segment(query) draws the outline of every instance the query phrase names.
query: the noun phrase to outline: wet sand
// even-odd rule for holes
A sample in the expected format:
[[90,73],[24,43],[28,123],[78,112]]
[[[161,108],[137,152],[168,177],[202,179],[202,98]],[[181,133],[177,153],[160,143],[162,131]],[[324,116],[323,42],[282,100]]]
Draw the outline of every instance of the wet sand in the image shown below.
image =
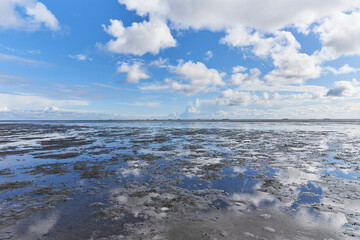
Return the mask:
[[360,239],[360,121],[268,121],[264,122],[212,121],[151,121],[85,122],[0,122],[0,224],[0,239],[320,239]]

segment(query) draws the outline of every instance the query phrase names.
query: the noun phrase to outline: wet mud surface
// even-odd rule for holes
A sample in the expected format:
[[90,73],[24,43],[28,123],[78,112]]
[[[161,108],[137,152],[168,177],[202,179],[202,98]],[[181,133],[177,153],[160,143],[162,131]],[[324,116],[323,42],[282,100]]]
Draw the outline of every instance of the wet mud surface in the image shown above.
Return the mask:
[[0,123],[0,239],[319,239],[360,239],[360,122],[257,122],[253,123],[233,122],[130,122],[82,122]]

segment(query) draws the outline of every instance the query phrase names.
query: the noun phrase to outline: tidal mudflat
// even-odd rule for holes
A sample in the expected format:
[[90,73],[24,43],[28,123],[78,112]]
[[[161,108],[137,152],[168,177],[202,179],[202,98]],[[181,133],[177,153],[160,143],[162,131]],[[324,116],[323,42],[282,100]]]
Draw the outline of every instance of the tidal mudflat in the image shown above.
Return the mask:
[[256,122],[146,121],[123,121],[115,122],[0,122],[0,239],[320,239],[360,239],[360,121],[293,121]]

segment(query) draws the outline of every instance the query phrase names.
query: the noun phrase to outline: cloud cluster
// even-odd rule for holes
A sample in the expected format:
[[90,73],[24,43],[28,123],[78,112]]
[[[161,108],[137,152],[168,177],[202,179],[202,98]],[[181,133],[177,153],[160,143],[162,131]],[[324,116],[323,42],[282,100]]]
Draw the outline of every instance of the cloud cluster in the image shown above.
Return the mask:
[[358,0],[319,0],[315,1],[307,0],[294,0],[290,1],[276,0],[225,0],[223,1],[213,0],[119,0],[119,3],[125,4],[128,10],[135,10],[139,16],[160,16],[168,19],[178,28],[189,28],[200,29],[221,30],[239,25],[255,28],[269,33],[288,26],[294,26],[305,31],[310,24],[324,17],[333,15],[338,12],[344,11],[358,7]]
[[331,67],[326,67],[326,70],[330,71],[332,73],[337,75],[339,74],[343,74],[354,73],[360,71],[360,68],[354,68],[350,66],[347,64],[344,65],[338,69]]
[[168,78],[165,82],[170,85],[173,90],[179,91],[187,95],[191,95],[196,93],[209,91],[211,89],[219,85],[224,85],[222,78],[225,75],[222,73],[220,73],[216,70],[207,68],[206,65],[200,62],[195,62],[189,61],[179,65],[175,68],[175,72],[178,76],[180,78],[180,82],[169,79]]
[[[227,0],[223,1],[211,0],[199,0],[193,1],[185,0],[117,0],[122,4],[126,5],[127,9],[136,11],[138,15],[152,19],[163,19],[162,23],[166,25],[165,20],[169,20],[171,28],[180,29],[207,29],[211,31],[225,31],[226,35],[219,41],[232,47],[249,48],[254,55],[263,59],[271,58],[275,68],[264,76],[263,80],[267,83],[277,85],[290,84],[303,84],[306,80],[319,77],[322,72],[321,64],[344,55],[360,54],[360,49],[357,40],[360,36],[360,14],[357,0],[319,0],[315,2],[308,0],[294,0],[290,1],[274,0]],[[283,29],[294,28],[299,32],[307,34],[311,31],[319,35],[323,48],[311,55],[301,52],[301,46],[292,33]],[[231,82],[241,82],[247,78],[246,74],[238,73]],[[146,52],[158,53],[148,49],[140,53],[134,53],[139,55]],[[137,45],[140,50],[143,45],[138,41]],[[210,51],[205,60],[211,59]],[[126,51],[117,51],[122,53]]]
[[148,65],[153,67],[162,68],[167,68],[169,65],[169,60],[168,58],[164,59],[160,57],[160,58],[149,63]]
[[121,63],[120,62],[120,66],[118,66],[117,71],[119,73],[125,73],[127,74],[126,81],[128,83],[137,83],[142,79],[147,79],[151,77],[146,73],[146,72],[142,65],[144,65],[140,62],[135,62],[131,65],[125,62]]
[[250,86],[259,85],[263,86],[263,82],[260,80],[259,79],[261,72],[259,69],[255,68],[249,70],[249,73],[251,74],[246,73],[247,69],[245,67],[239,66],[237,66],[233,68],[233,73],[229,81],[229,84],[234,85]]
[[49,11],[45,5],[39,1],[35,0],[0,0],[0,30],[15,29],[31,31],[39,30],[43,26],[53,31],[56,31],[60,29],[60,26],[58,21],[51,11]]
[[[355,79],[351,81],[336,81],[334,88],[330,89],[320,86],[313,86],[309,85],[301,86],[269,86],[257,85],[254,80],[255,85],[251,85],[234,89],[229,88],[222,91],[218,97],[211,99],[199,99],[189,104],[184,113],[176,115],[186,118],[274,118],[322,118],[326,117],[335,118],[354,118],[359,117],[357,107],[360,107],[359,102],[349,102],[360,99],[360,82]],[[240,66],[233,68],[234,75],[239,74],[244,74],[248,77],[250,75],[243,73],[246,69]],[[285,92],[280,95],[279,92]],[[341,113],[343,115],[336,115]]]
[[[262,58],[266,58],[270,57],[273,61],[274,69],[264,77],[265,82],[273,84],[302,84],[306,79],[319,77],[321,72],[320,62],[316,56],[311,56],[304,53],[300,53],[301,46],[295,38],[292,33],[285,31],[278,31],[273,34],[273,36],[267,36],[253,29],[238,26],[227,30],[227,34],[220,42],[234,47],[238,47],[242,48],[246,47],[250,48],[254,55]],[[237,79],[246,78],[246,75],[237,74]]]
[[[263,40],[258,32],[273,34],[283,29],[290,27],[296,28],[299,31],[306,34],[312,31],[319,34],[324,47],[321,55],[325,58],[328,59],[344,55],[359,54],[360,51],[359,46],[356,42],[359,37],[359,23],[358,0],[319,0],[315,2],[310,0],[294,0],[290,1],[274,0],[227,0],[223,1],[211,0],[198,0],[194,1],[186,0],[118,0],[120,4],[125,4],[128,10],[135,10],[139,16],[155,16],[167,19],[171,22],[173,27],[179,29],[206,29],[214,31],[227,31],[226,42],[231,42],[235,45],[239,45],[246,46],[245,41],[249,45],[256,45],[253,50],[259,55],[265,46],[271,43],[271,39]],[[297,56],[306,63],[306,55]],[[275,75],[278,75],[282,70],[280,69]],[[312,27],[315,22],[317,27]]]
[[252,104],[257,104],[264,105],[273,104],[271,103],[278,100],[282,97],[277,93],[269,94],[265,91],[261,96],[248,92],[238,91],[230,89],[228,89],[222,92],[222,93],[216,100],[217,105],[222,106],[246,106]]
[[197,62],[190,61],[186,62],[181,62],[176,66],[169,66],[176,75],[175,79],[169,78],[165,79],[162,84],[152,85],[145,86],[140,89],[145,90],[172,90],[187,95],[191,95],[202,92],[207,92],[216,88],[216,86],[224,86],[223,78],[225,74],[221,73],[214,69],[208,68],[203,62]]
[[170,30],[167,25],[166,22],[158,18],[150,18],[150,20],[139,23],[134,22],[130,27],[124,27],[122,21],[118,20],[110,20],[111,25],[107,26],[103,25],[104,30],[110,35],[116,39],[114,40],[110,40],[106,45],[107,49],[112,52],[116,53],[137,55],[141,56],[148,52],[154,54],[158,54],[161,49],[172,47],[176,46],[176,41],[171,34]]
[[[253,54],[263,59],[271,58],[275,68],[264,76],[262,80],[266,83],[275,85],[302,84],[308,79],[319,77],[322,71],[321,63],[332,58],[331,54],[337,57],[343,54],[351,54],[358,53],[358,45],[354,40],[358,38],[358,24],[348,24],[356,21],[359,16],[354,7],[358,5],[355,0],[346,0],[342,1],[336,0],[329,1],[321,0],[316,2],[299,0],[288,2],[278,0],[272,1],[268,0],[259,2],[251,0],[228,0],[221,2],[213,0],[200,0],[194,1],[189,5],[188,1],[172,0],[119,0],[119,3],[125,4],[128,10],[135,10],[138,15],[170,20],[172,27],[180,29],[204,29],[226,31],[226,35],[219,41],[232,47],[250,48]],[[318,33],[323,44],[323,50],[312,55],[301,52],[301,46],[292,33],[283,29],[288,27],[293,27],[304,33],[311,31]],[[250,74],[238,72],[233,74],[230,83],[235,84],[248,84],[258,79],[257,71]],[[184,87],[174,82],[167,80],[175,88],[181,89]],[[209,53],[204,60],[208,60],[213,55]],[[312,23],[317,23],[317,27],[311,27]],[[345,38],[349,32],[351,39]],[[343,11],[350,11],[350,13],[343,13]]]
[[352,97],[356,95],[359,97],[360,97],[360,82],[354,79],[351,81],[337,81],[335,82],[335,86],[334,88],[329,90],[326,95],[328,97]]
[[198,100],[200,103],[196,110],[191,112],[187,108],[185,112],[180,114],[171,114],[172,117],[176,118],[199,119],[197,118],[206,119],[221,119],[225,118],[240,119],[280,119],[284,118],[303,119],[308,119],[312,118],[316,119],[329,118],[352,118],[356,119],[360,118],[360,114],[358,110],[360,107],[360,102],[357,100],[343,102],[345,101],[323,102],[314,102],[310,101],[304,106],[301,99],[297,99],[294,97],[291,104],[283,104],[280,108],[276,105],[272,106],[270,105],[261,107],[261,106],[256,107],[239,105],[233,106],[221,105],[217,105],[216,102],[207,100]]
[[333,15],[326,18],[321,22],[319,26],[313,30],[319,34],[320,34],[320,39],[322,43],[323,47],[321,54],[322,58],[332,60],[330,59],[335,59],[343,55],[351,55],[360,54],[360,45],[358,44],[358,40],[360,37],[360,13],[359,8],[357,11],[345,12],[340,11]]

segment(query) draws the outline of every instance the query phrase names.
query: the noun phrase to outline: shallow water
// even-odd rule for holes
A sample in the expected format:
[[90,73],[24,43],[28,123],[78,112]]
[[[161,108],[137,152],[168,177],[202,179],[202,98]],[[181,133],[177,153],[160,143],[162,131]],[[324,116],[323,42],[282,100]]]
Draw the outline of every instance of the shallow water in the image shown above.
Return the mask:
[[0,122],[0,239],[360,239],[360,121],[272,121],[268,122],[204,121],[121,121],[114,122]]

